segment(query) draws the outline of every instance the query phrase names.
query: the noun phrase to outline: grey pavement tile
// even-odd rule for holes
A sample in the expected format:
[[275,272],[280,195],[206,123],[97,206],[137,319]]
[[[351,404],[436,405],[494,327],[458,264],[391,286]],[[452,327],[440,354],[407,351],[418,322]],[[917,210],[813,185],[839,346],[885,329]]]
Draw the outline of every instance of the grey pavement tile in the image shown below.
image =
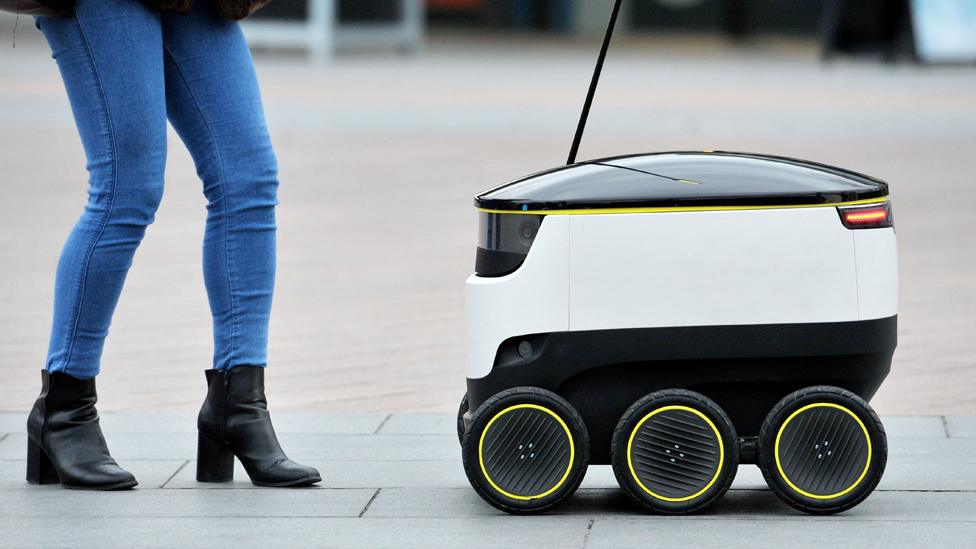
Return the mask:
[[[373,518],[378,517],[455,517],[502,516],[506,514],[494,508],[483,500],[469,487],[461,488],[385,488],[381,490],[364,516]],[[581,489],[565,503],[547,514],[547,516],[577,515],[582,516],[613,514],[635,514],[636,511],[627,498],[619,489]]]
[[24,548],[42,547],[51,548],[86,546],[104,549],[135,549],[147,547],[214,548],[260,547],[265,548],[290,548],[307,546],[350,549],[362,548],[375,549],[480,548],[510,549],[514,546],[576,548],[583,546],[589,524],[589,519],[577,517],[548,517],[537,519],[522,517],[405,519],[335,518],[266,518],[260,519],[215,517],[185,518],[69,518],[53,521],[48,516],[19,518],[0,517],[0,531],[4,532],[3,542],[11,547]]
[[281,434],[298,433],[325,434],[373,434],[390,415],[384,412],[313,412],[287,411],[277,412],[271,411],[276,431]]
[[[440,435],[367,435],[345,434],[299,434],[282,432],[278,434],[282,445],[290,456],[300,460],[422,460],[454,459],[459,452],[456,436]],[[131,458],[150,459],[195,459],[197,445],[196,432],[175,432],[158,434],[142,433],[105,433],[110,448],[117,459]],[[0,459],[17,459],[22,457],[23,448],[26,443],[26,435],[14,433],[0,443]]]
[[883,416],[882,420],[886,434],[890,438],[920,437],[921,438],[946,438],[946,433],[944,421],[942,416],[934,415],[936,416]]
[[889,455],[886,470],[878,489],[883,490],[976,490],[976,474],[970,473],[976,470],[976,438],[942,439],[893,439],[889,440]]
[[[120,465],[132,472],[140,483],[138,487],[140,491],[160,488],[189,462],[186,460],[120,460]],[[20,460],[0,460],[0,490],[45,490],[52,488],[61,491],[60,486],[47,486],[39,487],[30,485],[25,481],[26,469],[26,461]]]
[[[976,503],[976,491],[964,492],[900,491],[876,491],[857,507],[835,516],[838,521],[864,520],[895,521],[976,521],[971,512]],[[735,519],[776,520],[784,518],[808,517],[784,503],[769,490],[732,490],[705,514],[701,515],[701,519]]]
[[[976,504],[976,492],[879,492],[871,495],[865,502],[842,515],[843,519],[960,521],[973,520],[972,510]],[[499,515],[503,513],[483,501],[471,488],[418,489],[414,488],[381,489],[364,516],[371,517],[458,517]],[[703,519],[736,519],[749,518],[767,520],[804,516],[779,500],[770,490],[732,490],[704,514],[698,516]],[[645,516],[620,489],[581,489],[569,500],[548,515],[578,515],[594,517],[615,516]]]
[[[157,434],[135,433],[106,433],[106,437],[109,448],[115,458],[121,462],[130,459],[161,459],[165,460],[178,459],[194,459],[196,452],[196,433],[171,433]],[[27,435],[22,433],[15,433],[0,442],[0,459],[23,459],[26,446]]]
[[753,549],[760,547],[848,547],[889,549],[893,547],[959,547],[969,545],[976,530],[976,522],[960,522],[890,519],[856,520],[844,515],[840,517],[804,517],[760,521],[723,519],[719,517],[681,517],[599,518],[595,520],[587,540],[586,549],[592,549],[646,546],[651,538],[655,547],[715,547]]
[[456,436],[437,435],[315,435],[295,434],[281,437],[283,445],[291,456],[309,460],[418,461],[430,460],[455,460],[460,452]]
[[0,412],[0,433],[17,433],[24,432],[26,426],[27,412]]
[[394,413],[385,423],[378,433],[385,434],[431,434],[456,435],[456,415],[448,414]]
[[[328,488],[369,488],[392,487],[433,488],[440,487],[469,487],[468,483],[459,460],[455,461],[320,461],[310,460],[304,463],[317,467],[323,477],[321,486]],[[191,462],[165,488],[192,488],[207,489],[248,488],[252,487],[239,463],[235,466],[235,482],[226,484],[203,484],[195,482],[195,462]]]
[[211,490],[135,490],[123,492],[87,492],[71,490],[50,490],[44,487],[40,490],[35,489],[4,493],[3,498],[5,508],[2,514],[5,518],[18,517],[22,518],[55,516],[63,518],[185,517],[358,517],[376,492],[371,489],[322,489],[318,488],[242,490],[215,491]]
[[946,426],[950,437],[955,438],[976,438],[976,416],[946,416]]

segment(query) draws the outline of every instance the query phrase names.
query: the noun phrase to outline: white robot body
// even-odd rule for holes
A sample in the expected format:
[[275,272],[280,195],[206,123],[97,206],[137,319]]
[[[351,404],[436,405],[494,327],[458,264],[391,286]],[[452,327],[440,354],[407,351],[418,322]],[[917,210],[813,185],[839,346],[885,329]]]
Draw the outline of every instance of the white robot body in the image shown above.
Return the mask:
[[[490,374],[501,342],[522,334],[660,327],[826,323],[880,319],[897,314],[897,247],[893,227],[854,231],[844,226],[834,203],[771,207],[690,210],[686,208],[646,208],[644,213],[581,211],[546,215],[521,267],[504,276],[471,276],[466,283],[465,306],[466,342],[466,375],[471,380]],[[887,201],[867,199],[868,205]]]
[[[898,260],[894,227],[852,230],[842,223],[836,203],[771,206],[638,208],[562,210],[547,214],[520,267],[504,276],[470,276],[465,291],[466,376],[473,380],[490,374],[500,343],[517,335],[559,332],[688,326],[757,325],[844,322],[894,317],[898,304]],[[887,197],[854,201],[860,207],[887,203]]]

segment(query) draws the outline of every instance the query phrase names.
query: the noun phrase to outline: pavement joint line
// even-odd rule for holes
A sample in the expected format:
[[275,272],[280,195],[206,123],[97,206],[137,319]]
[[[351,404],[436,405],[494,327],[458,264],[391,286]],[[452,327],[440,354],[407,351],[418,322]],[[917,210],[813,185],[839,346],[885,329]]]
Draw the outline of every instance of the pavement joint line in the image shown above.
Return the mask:
[[383,488],[377,488],[358,516],[358,518],[363,518],[363,517],[380,493]]
[[175,472],[166,479],[159,488],[164,489],[168,483],[176,477],[190,462],[189,460],[184,460],[182,464],[177,468]]
[[393,415],[392,413],[388,413],[377,427],[372,434],[374,435],[378,434],[391,418]]
[[951,437],[949,428],[947,418],[945,415],[941,415],[940,417],[945,436],[947,438],[954,438],[952,437]]
[[596,518],[591,518],[589,521],[583,537],[582,549],[586,549]]

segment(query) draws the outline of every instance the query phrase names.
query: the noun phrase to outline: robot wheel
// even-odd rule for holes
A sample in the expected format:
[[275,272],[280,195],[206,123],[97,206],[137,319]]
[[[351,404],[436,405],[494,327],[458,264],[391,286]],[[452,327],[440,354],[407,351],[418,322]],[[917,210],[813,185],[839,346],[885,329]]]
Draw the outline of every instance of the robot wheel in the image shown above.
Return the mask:
[[459,443],[463,442],[463,437],[465,430],[464,416],[468,411],[469,407],[468,402],[468,396],[466,392],[461,400],[457,414],[457,432]]
[[767,415],[759,436],[759,464],[768,485],[779,498],[796,509],[813,514],[832,514],[852,508],[871,494],[883,475],[887,456],[886,436],[880,419],[867,402],[851,392],[832,386],[814,386],[799,390],[782,399]]
[[652,393],[638,400],[621,417],[614,432],[611,457],[614,473],[621,488],[638,504],[649,511],[668,514],[686,514],[703,510],[724,495],[733,481],[738,465],[738,444],[735,429],[725,412],[715,403],[699,393],[678,389],[669,389]]
[[567,500],[576,491],[585,474],[589,459],[589,439],[583,420],[570,404],[554,393],[539,388],[519,387],[500,392],[485,401],[472,415],[468,428],[462,437],[462,458],[466,474],[471,485],[482,498],[497,508],[513,514],[542,513]]

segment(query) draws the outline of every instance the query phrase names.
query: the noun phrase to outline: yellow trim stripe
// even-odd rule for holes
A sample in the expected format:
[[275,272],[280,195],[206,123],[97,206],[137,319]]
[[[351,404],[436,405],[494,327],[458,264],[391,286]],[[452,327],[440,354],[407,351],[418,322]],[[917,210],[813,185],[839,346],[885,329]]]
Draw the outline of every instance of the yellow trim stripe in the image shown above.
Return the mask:
[[[708,491],[720,475],[724,462],[724,442],[717,428],[711,420],[699,410],[687,406],[675,405],[669,405],[654,410],[643,417],[633,429],[628,442],[627,451],[628,466],[633,478],[642,489],[654,498],[669,502],[682,502],[694,499]],[[720,455],[719,462],[714,475],[704,488],[689,496],[678,498],[667,497],[656,493],[649,489],[639,478],[634,467],[632,457],[632,445],[637,432],[646,421],[655,415],[668,410],[678,410],[690,412],[700,417],[711,427],[719,443]]]
[[[838,498],[848,493],[859,485],[866,476],[869,469],[872,457],[872,448],[871,439],[866,427],[859,417],[846,407],[832,403],[813,403],[801,408],[790,415],[780,428],[775,441],[775,462],[780,475],[790,487],[798,493],[809,498],[821,500],[825,500]],[[816,407],[826,407],[838,409],[850,415],[860,427],[867,442],[868,452],[864,467],[859,477],[852,485],[841,491],[832,494],[822,495],[810,493],[799,488],[789,479],[782,467],[780,459],[780,439],[786,427],[796,416],[805,411]]]
[[[479,442],[479,462],[483,475],[492,487],[500,493],[510,498],[525,501],[542,498],[551,494],[561,487],[568,477],[572,469],[575,458],[575,448],[572,434],[564,421],[554,412],[542,406],[534,404],[520,404],[508,407],[497,414],[490,420],[483,430]],[[567,468],[562,477],[555,485],[548,490],[540,494],[528,496],[522,496],[510,493],[502,489],[492,480],[485,467],[483,455],[483,445],[487,433],[494,422],[505,414],[518,409],[533,409],[545,412],[554,418],[562,427],[569,441],[570,449],[570,455]]]
[[886,197],[859,200],[824,204],[761,205],[725,206],[693,206],[659,207],[607,208],[547,210],[504,210],[481,208],[475,208],[479,211],[487,213],[505,214],[540,215],[582,215],[615,214],[656,213],[685,212],[719,211],[762,210],[837,207],[876,204],[882,204],[889,201]]

